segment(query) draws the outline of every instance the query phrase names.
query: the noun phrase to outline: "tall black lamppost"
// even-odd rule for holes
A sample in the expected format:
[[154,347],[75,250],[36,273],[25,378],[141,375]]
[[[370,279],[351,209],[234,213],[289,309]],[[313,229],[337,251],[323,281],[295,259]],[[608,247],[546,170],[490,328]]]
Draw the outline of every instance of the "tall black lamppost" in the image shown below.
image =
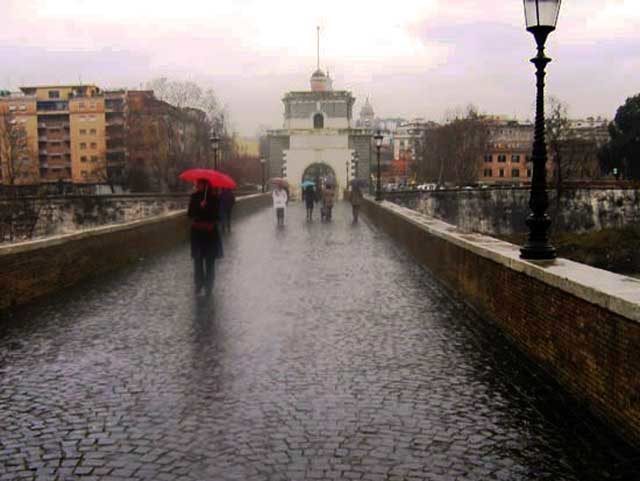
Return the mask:
[[346,181],[345,190],[348,191],[349,189],[349,168],[350,164],[349,160],[346,160],[345,163]]
[[218,167],[218,156],[217,156],[220,139],[217,133],[214,131],[210,139],[211,146],[213,150],[214,156],[214,164],[213,166],[217,171]]
[[262,193],[265,193],[265,176],[266,160],[263,156],[262,158],[261,156],[260,161],[262,173]]
[[547,260],[556,258],[556,252],[549,242],[548,233],[551,222],[546,212],[549,205],[546,182],[546,167],[547,155],[545,139],[544,90],[545,66],[552,60],[545,55],[544,48],[548,35],[555,29],[562,0],[524,0],[525,17],[527,30],[533,34],[537,45],[537,56],[530,60],[536,66],[537,88],[535,130],[532,159],[533,165],[532,181],[529,205],[531,212],[526,221],[530,231],[528,240],[521,250],[521,258],[535,260]]
[[374,137],[376,147],[377,157],[377,179],[375,201],[382,201],[381,180],[380,150],[382,145],[383,139],[384,137],[379,129]]
[[359,155],[357,151],[354,151],[353,156],[353,162],[352,160],[353,169],[352,174],[353,180],[357,182],[358,176],[358,171]]

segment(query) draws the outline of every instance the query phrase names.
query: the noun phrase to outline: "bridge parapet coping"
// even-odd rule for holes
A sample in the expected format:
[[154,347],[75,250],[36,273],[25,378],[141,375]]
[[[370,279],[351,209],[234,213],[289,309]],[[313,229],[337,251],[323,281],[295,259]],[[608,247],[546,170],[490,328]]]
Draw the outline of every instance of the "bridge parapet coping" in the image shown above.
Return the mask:
[[595,304],[631,320],[640,322],[640,280],[562,258],[551,261],[527,261],[520,258],[520,247],[510,243],[482,234],[465,232],[454,226],[443,221],[384,200],[379,207],[402,217],[431,234],[514,270],[525,274],[591,303]]

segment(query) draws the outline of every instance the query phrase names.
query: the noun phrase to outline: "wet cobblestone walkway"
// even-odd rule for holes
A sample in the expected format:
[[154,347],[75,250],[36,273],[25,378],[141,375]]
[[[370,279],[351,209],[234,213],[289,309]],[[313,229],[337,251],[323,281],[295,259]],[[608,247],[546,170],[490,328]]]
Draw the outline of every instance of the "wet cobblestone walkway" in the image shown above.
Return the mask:
[[347,209],[339,205],[333,224],[305,223],[301,205],[290,206],[286,228],[277,230],[270,210],[239,221],[226,245],[226,257],[218,266],[215,293],[210,300],[194,297],[187,246],[45,301],[4,318],[0,327],[0,480],[338,480],[571,480],[640,479],[638,456],[560,394],[554,385],[526,364],[493,329],[445,292],[436,281],[384,236],[363,223],[351,226]]

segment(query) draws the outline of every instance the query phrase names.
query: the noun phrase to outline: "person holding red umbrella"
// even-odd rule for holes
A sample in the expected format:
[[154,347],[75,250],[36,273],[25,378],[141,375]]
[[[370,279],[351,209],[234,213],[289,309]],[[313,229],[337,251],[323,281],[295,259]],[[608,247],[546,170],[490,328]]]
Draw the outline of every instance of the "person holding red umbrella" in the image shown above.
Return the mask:
[[215,259],[221,256],[221,241],[218,228],[219,216],[219,205],[218,198],[208,180],[203,178],[196,181],[196,191],[191,195],[188,210],[188,216],[192,219],[191,230],[191,254],[194,264],[194,281],[197,295],[203,288],[208,296],[212,292],[215,276]]

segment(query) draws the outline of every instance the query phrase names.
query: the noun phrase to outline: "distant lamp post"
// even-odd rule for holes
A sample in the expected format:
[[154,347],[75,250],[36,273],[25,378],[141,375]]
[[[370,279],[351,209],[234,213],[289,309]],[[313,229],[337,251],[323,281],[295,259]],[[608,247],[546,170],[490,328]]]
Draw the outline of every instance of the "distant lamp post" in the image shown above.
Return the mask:
[[345,163],[346,181],[345,180],[346,185],[345,186],[345,190],[349,191],[349,170],[350,164],[349,160],[346,160]]
[[535,130],[532,159],[533,167],[531,190],[529,205],[531,212],[527,219],[526,223],[529,228],[529,237],[526,243],[521,249],[521,258],[533,260],[548,260],[556,258],[556,252],[549,242],[548,233],[551,222],[546,212],[549,205],[546,182],[546,169],[547,153],[545,139],[544,90],[545,66],[552,60],[545,55],[544,48],[548,35],[555,30],[562,0],[524,0],[525,17],[527,30],[534,35],[537,46],[537,56],[530,60],[536,66],[537,88]]
[[613,174],[616,180],[619,180],[619,171],[617,167],[614,167],[613,170]]
[[377,179],[375,201],[382,201],[381,180],[380,150],[383,142],[384,137],[379,129],[374,137],[376,147],[377,157]]
[[358,178],[358,171],[359,155],[357,151],[354,151],[353,155],[353,159],[352,166],[353,164],[352,178],[355,180],[359,179]]
[[263,157],[261,157],[260,160],[262,175],[262,193],[265,193],[265,182],[266,184],[265,174],[266,164],[267,160]]
[[213,167],[217,170],[218,168],[218,156],[217,156],[220,140],[220,139],[218,135],[214,130],[210,139],[211,146],[213,150],[214,156],[214,163]]

